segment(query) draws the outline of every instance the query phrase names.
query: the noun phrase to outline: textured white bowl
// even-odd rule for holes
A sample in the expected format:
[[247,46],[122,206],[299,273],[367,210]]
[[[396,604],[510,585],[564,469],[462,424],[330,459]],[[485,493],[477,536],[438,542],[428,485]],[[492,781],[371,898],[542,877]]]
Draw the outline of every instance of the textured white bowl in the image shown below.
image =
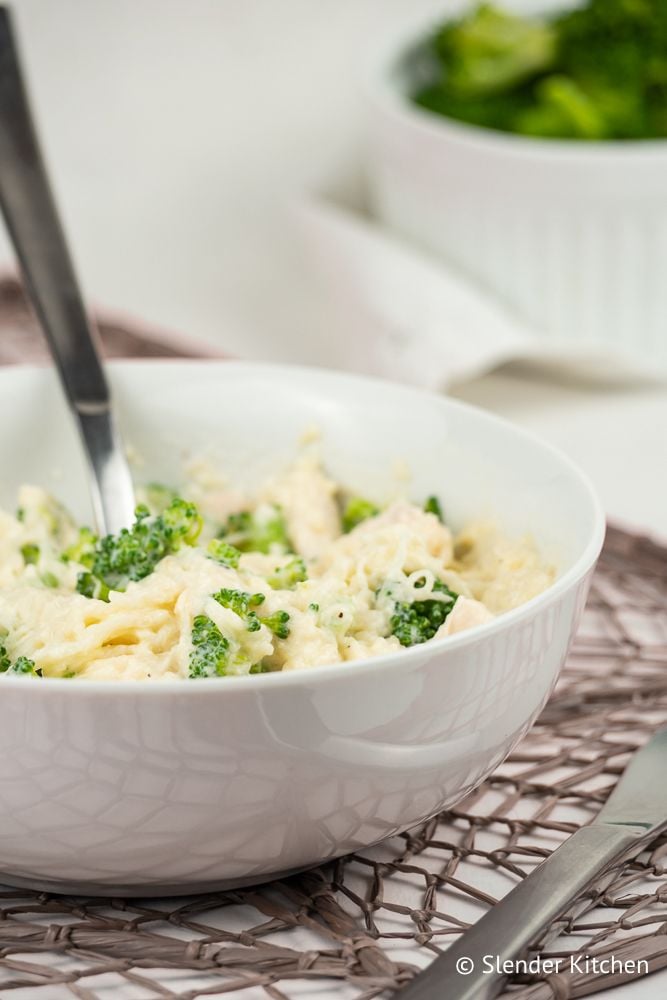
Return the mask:
[[[565,457],[496,417],[428,393],[372,380],[314,370],[223,362],[152,362],[114,363],[111,372],[127,438],[146,460],[137,475],[171,481],[185,453],[216,453],[233,475],[249,482],[289,459],[305,426],[321,426],[323,458],[335,477],[378,499],[392,490],[394,461],[408,460],[415,499],[438,492],[453,524],[494,511],[507,532],[531,531],[547,555],[559,561],[559,578],[547,592],[518,609],[475,630],[383,658],[292,673],[186,682],[114,683],[5,677],[0,682],[0,881],[62,891],[141,894],[186,892],[261,880],[361,848],[419,822],[471,789],[497,765],[531,724],[554,684],[583,604],[605,529],[602,513],[587,481]],[[85,519],[88,513],[78,444],[52,371],[26,368],[0,370],[0,446],[4,470],[0,502],[12,506],[20,481],[44,482]]]
[[371,202],[376,215],[393,231],[441,257],[474,278],[512,307],[551,342],[562,342],[588,353],[592,347],[632,361],[635,368],[667,372],[667,148],[667,140],[598,143],[539,140],[479,128],[443,118],[413,105],[407,96],[426,70],[423,42],[407,44],[403,38],[385,47],[371,76],[367,102],[368,172]]

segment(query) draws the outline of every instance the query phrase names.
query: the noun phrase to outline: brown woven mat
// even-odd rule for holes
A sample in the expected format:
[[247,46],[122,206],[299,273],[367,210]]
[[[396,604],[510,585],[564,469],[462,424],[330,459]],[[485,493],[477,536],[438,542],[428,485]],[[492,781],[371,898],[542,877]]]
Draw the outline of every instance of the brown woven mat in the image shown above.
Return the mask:
[[[169,357],[216,356],[216,352],[207,345],[143,325],[139,326],[135,321],[115,316],[102,310],[95,314],[96,326],[100,335],[105,356],[109,358],[146,357]],[[43,335],[27,302],[20,283],[13,275],[0,273],[0,364],[29,363],[39,362],[47,359],[48,355]]]
[[[624,769],[629,755],[667,720],[667,550],[647,539],[610,529],[582,626],[558,687],[536,726],[494,776],[455,808],[380,846],[278,884],[176,900],[121,900],[63,897],[0,887],[0,997],[18,1000],[188,998],[234,995],[235,999],[349,1000],[391,995],[582,823],[594,815]],[[667,965],[667,838],[658,838],[649,852],[628,865],[612,886],[591,895],[589,908],[551,945],[550,956],[613,954],[619,960],[646,958],[651,972]],[[624,976],[573,970],[546,979],[512,983],[509,993],[516,1000],[560,1000],[588,995],[626,980]],[[126,329],[133,348],[117,351],[123,337],[106,332],[113,353],[161,353],[146,349],[142,337]],[[6,319],[0,282],[0,329]]]

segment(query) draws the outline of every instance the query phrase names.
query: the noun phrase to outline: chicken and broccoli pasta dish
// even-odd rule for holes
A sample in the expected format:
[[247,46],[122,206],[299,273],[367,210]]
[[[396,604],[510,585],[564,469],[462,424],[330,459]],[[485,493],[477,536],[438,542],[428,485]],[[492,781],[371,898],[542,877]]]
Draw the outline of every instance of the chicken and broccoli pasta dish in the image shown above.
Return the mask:
[[16,514],[0,513],[0,673],[5,676],[140,680],[216,678],[303,669],[379,656],[466,630],[520,604],[548,587],[554,575],[529,538],[508,540],[488,524],[474,524],[454,535],[437,497],[422,498],[416,503],[401,499],[382,505],[348,494],[328,476],[315,454],[307,453],[251,497],[215,482],[197,481],[177,494],[161,485],[143,488],[134,524],[116,535],[97,537],[87,528],[80,528],[49,494],[33,485],[20,488]]

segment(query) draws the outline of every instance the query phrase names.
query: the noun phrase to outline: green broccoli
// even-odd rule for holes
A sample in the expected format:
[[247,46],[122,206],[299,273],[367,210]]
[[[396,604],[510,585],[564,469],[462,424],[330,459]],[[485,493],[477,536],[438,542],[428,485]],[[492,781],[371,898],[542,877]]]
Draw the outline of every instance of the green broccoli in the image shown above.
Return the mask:
[[539,82],[535,90],[535,103],[516,115],[515,125],[516,131],[523,134],[541,137],[567,137],[594,140],[607,138],[609,133],[608,125],[601,110],[577,82],[566,76],[554,74]]
[[77,578],[76,589],[79,594],[88,598],[94,598],[105,601],[109,599],[110,588],[101,580],[95,576],[90,571],[86,571],[79,574]]
[[40,549],[39,545],[32,543],[26,543],[21,548],[21,552],[25,565],[33,565],[38,562],[40,554]]
[[259,552],[267,554],[286,554],[292,550],[283,513],[280,506],[269,504],[260,506],[254,511],[243,511],[230,515],[226,523],[219,532],[219,536],[242,552]]
[[290,615],[284,611],[278,611],[267,617],[260,617],[254,609],[260,606],[265,601],[265,595],[260,593],[252,594],[238,590],[223,588],[212,596],[221,606],[230,609],[246,623],[246,629],[251,632],[258,631],[262,624],[271,630],[278,638],[285,639],[290,635],[289,625]]
[[515,16],[485,3],[461,18],[448,21],[436,34],[431,45],[434,63],[430,78],[414,95],[414,101],[429,110],[476,125],[540,137],[584,140],[657,138],[667,136],[667,4],[662,0],[590,0],[582,5],[542,19]]
[[444,524],[444,516],[442,506],[437,496],[431,495],[426,500],[423,508],[425,513],[429,513],[433,514]]
[[77,541],[69,546],[62,552],[61,559],[64,563],[75,562],[89,568],[92,566],[95,556],[95,548],[98,542],[98,538],[88,527],[83,527],[79,529]]
[[515,122],[518,114],[531,107],[533,102],[531,92],[526,88],[513,92],[490,96],[463,98],[453,93],[443,85],[439,83],[426,85],[414,95],[415,103],[433,113],[480,127],[511,132],[515,130]]
[[36,666],[33,660],[23,655],[18,657],[12,666],[10,666],[8,672],[21,675],[38,676],[42,676],[41,670],[36,669]]
[[214,622],[207,615],[199,615],[194,618],[191,636],[192,646],[189,661],[189,677],[194,678],[224,676],[231,674],[247,672],[254,674],[265,672],[267,668],[261,663],[251,664],[248,669],[248,658],[242,654],[237,645],[225,636]]
[[259,593],[254,594],[234,589],[224,588],[211,596],[223,607],[230,609],[246,623],[247,630],[251,632],[258,631],[262,625],[254,609],[263,603],[266,595]]
[[280,610],[267,617],[260,617],[261,623],[271,630],[278,639],[287,639],[290,634],[290,627],[289,625],[290,617],[289,613],[283,610]]
[[361,523],[366,520],[379,514],[380,511],[378,507],[370,501],[358,496],[348,498],[342,512],[342,527],[344,533],[348,533]]
[[228,672],[231,654],[229,641],[221,632],[215,623],[207,615],[197,615],[193,621],[191,640],[192,644],[189,662],[189,676],[193,678],[223,676]]
[[[13,664],[5,646],[4,641],[0,641],[0,673],[13,673],[25,675],[41,676],[41,670],[36,669],[34,661],[24,656],[19,656]],[[10,632],[4,627],[0,626],[0,640],[5,640]]]
[[[40,546],[33,543],[28,543],[22,546],[21,551],[26,565],[37,565],[40,557]],[[49,588],[57,588],[60,582],[55,574],[48,570],[41,573],[39,577],[42,583]]]
[[221,539],[217,539],[210,540],[207,550],[208,556],[226,568],[230,568],[237,569],[241,555],[240,550],[234,546],[229,544]]
[[[667,134],[667,10],[663,0],[590,0],[584,8],[567,11],[557,17],[555,22],[559,35],[559,71],[575,83],[579,93],[594,108],[599,121],[599,135],[583,135],[584,138],[608,138],[629,139],[659,137]],[[563,132],[565,136],[579,137],[575,133]]]
[[[422,643],[433,638],[452,610],[459,595],[449,589],[442,581],[435,580],[432,592],[443,594],[445,599],[430,598],[422,601],[404,602],[396,601],[390,621],[391,634],[397,637],[401,645],[408,647]],[[390,584],[381,590],[385,597],[391,597],[392,588]]]
[[490,4],[485,3],[458,21],[448,23],[438,33],[435,40],[435,49],[445,68],[447,87],[461,97],[479,97],[507,90],[547,70],[554,64],[557,48],[557,35],[552,26],[544,21],[515,15],[504,11]]
[[98,541],[95,547],[89,571],[79,575],[77,590],[86,596],[96,596],[106,600],[109,590],[124,591],[130,581],[138,581],[148,576],[165,556],[176,552],[184,545],[194,545],[202,528],[202,519],[195,505],[176,497],[161,515],[152,516],[145,505],[138,506],[135,513],[136,521],[131,529],[122,529],[118,535],[109,535]]
[[267,578],[270,585],[273,589],[293,590],[298,583],[304,582],[307,578],[307,572],[304,560],[301,557],[297,556],[281,567],[276,567],[273,573]]
[[[34,661],[23,655],[19,656],[13,664],[4,643],[0,643],[0,673],[13,673],[21,675],[41,676],[41,670],[36,669]],[[3,640],[9,634],[7,629],[0,627],[0,636]]]

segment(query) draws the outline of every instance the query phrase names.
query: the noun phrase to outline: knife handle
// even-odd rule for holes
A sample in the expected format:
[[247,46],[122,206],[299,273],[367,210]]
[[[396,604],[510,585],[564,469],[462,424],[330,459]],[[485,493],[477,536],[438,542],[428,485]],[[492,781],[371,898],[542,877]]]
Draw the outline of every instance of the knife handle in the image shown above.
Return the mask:
[[[578,830],[547,859],[425,970],[417,975],[397,996],[397,1000],[485,1000],[496,997],[508,976],[501,971],[503,962],[521,957],[526,950],[555,919],[565,914],[570,904],[604,871],[627,854],[637,853],[648,838],[646,829],[641,827],[594,823]],[[469,972],[461,972],[460,959]]]

